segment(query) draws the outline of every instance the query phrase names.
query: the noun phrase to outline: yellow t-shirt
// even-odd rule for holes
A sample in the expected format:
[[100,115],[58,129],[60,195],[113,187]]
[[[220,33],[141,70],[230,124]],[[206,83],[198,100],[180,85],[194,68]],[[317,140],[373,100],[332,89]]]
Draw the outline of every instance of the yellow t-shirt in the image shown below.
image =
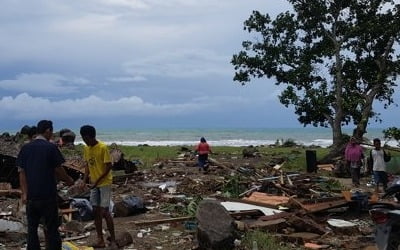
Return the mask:
[[[100,141],[96,145],[92,146],[85,146],[84,148],[83,155],[84,159],[87,163],[89,168],[89,174],[91,183],[94,183],[102,176],[106,169],[106,163],[110,163],[111,159],[109,151],[107,145]],[[112,184],[112,175],[111,171],[98,183],[98,187],[110,185]]]

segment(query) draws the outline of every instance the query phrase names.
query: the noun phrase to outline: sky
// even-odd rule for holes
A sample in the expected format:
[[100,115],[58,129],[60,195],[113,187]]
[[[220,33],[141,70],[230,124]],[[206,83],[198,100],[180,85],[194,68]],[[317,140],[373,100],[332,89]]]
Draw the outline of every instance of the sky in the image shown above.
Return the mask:
[[[245,86],[233,81],[234,69],[230,61],[233,54],[240,52],[242,41],[252,39],[251,35],[243,30],[243,22],[256,10],[274,15],[291,8],[285,0],[264,1],[260,0],[49,0],[26,1],[22,0],[3,0],[0,13],[0,130],[16,130],[25,125],[33,125],[43,118],[53,120],[55,128],[69,127],[75,129],[84,124],[91,124],[99,128],[264,128],[302,127],[293,111],[280,104],[278,98],[280,90],[271,79],[254,80]],[[392,107],[387,110],[381,109],[383,124],[371,124],[378,127],[396,126],[400,119],[393,114],[399,109]]]

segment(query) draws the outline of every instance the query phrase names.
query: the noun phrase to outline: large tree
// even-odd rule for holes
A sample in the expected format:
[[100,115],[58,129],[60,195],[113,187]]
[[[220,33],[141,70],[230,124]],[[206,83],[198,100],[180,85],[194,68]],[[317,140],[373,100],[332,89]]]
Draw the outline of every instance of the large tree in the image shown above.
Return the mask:
[[400,5],[390,0],[288,0],[294,9],[280,14],[273,20],[269,15],[254,11],[244,25],[244,29],[253,35],[253,40],[242,42],[243,50],[233,56],[232,61],[236,71],[233,79],[245,85],[252,79],[265,77],[275,79],[277,85],[284,85],[285,87],[279,97],[280,102],[287,107],[293,105],[300,124],[309,125],[332,128],[333,142],[333,150],[338,149],[342,144],[342,125],[355,124],[354,135],[360,139],[365,134],[369,119],[379,120],[379,114],[374,111],[372,103],[376,100],[382,102],[385,108],[392,104],[397,77],[400,71],[399,51],[400,25]]

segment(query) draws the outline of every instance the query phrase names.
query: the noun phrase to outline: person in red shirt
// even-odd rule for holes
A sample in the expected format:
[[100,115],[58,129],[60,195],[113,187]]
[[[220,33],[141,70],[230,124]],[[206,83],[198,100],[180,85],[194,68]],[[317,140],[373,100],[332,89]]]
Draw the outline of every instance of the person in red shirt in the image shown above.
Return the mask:
[[198,161],[199,171],[203,170],[206,171],[207,171],[208,167],[208,156],[211,152],[212,153],[210,145],[209,145],[204,137],[201,137],[200,142],[196,147],[196,149],[195,149],[198,155]]
[[362,147],[359,145],[354,137],[351,137],[350,141],[347,145],[345,151],[345,156],[346,164],[348,167],[350,171],[352,179],[353,186],[358,187],[359,187],[360,183],[360,169],[362,165],[362,161],[364,156]]

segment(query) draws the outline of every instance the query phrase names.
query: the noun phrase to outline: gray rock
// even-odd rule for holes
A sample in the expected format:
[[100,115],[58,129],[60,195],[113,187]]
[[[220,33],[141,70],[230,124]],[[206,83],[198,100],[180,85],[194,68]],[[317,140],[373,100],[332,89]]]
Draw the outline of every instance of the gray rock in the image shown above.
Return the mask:
[[197,237],[199,245],[199,249],[215,250],[234,249],[234,244],[235,234],[234,221],[227,210],[217,201],[210,200],[204,200],[200,202],[197,210],[196,217],[198,222],[197,233]]

